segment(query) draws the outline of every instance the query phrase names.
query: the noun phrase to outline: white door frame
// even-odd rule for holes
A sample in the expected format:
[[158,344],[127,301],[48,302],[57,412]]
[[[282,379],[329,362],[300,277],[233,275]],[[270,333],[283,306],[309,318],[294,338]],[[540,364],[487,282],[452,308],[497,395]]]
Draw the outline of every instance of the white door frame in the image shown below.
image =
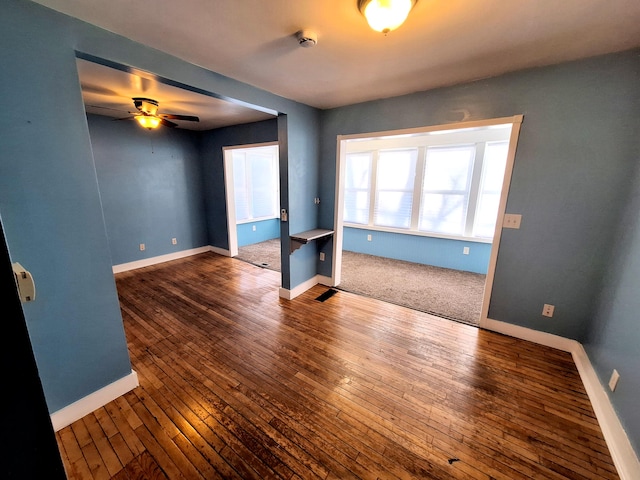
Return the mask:
[[344,196],[344,187],[346,164],[346,147],[345,142],[349,140],[394,135],[424,133],[435,131],[492,126],[497,125],[512,124],[508,153],[499,205],[498,214],[491,250],[485,285],[480,321],[480,327],[484,327],[487,322],[489,306],[492,291],[499,246],[516,151],[523,115],[517,115],[510,117],[506,117],[484,120],[439,125],[428,127],[348,135],[338,135],[337,140],[334,229],[333,262],[331,284],[336,287],[341,281],[343,234]]
[[238,248],[237,225],[235,203],[235,194],[233,178],[233,163],[231,154],[233,150],[254,148],[270,146],[279,146],[279,141],[261,143],[238,145],[223,147],[224,178],[225,186],[225,194],[227,217],[228,241],[228,249],[230,258],[238,255]]

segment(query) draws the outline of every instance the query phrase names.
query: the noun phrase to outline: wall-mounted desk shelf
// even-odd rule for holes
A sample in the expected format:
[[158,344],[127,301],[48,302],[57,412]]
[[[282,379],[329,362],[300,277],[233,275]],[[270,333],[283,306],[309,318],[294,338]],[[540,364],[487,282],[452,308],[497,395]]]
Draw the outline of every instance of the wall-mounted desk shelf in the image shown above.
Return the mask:
[[325,242],[334,234],[334,230],[320,229],[313,229],[290,236],[290,253],[292,253],[303,245],[315,240]]

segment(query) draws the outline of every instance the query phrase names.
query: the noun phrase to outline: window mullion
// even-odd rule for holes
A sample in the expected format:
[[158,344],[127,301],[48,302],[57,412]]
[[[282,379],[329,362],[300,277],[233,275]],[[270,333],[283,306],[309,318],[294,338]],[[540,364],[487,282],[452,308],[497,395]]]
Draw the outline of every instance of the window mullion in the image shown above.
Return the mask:
[[372,152],[371,163],[371,177],[369,205],[369,214],[368,225],[373,227],[374,223],[375,208],[377,193],[377,173],[378,159],[379,153],[377,150]]
[[476,143],[475,154],[473,162],[471,182],[469,193],[468,203],[465,226],[465,236],[473,237],[473,229],[478,203],[478,198],[480,190],[480,185],[482,177],[485,150],[486,142],[480,142]]
[[410,230],[418,230],[420,214],[422,194],[424,176],[426,159],[426,147],[422,146],[418,148],[416,163],[416,169],[414,182],[413,197],[411,220],[410,226]]

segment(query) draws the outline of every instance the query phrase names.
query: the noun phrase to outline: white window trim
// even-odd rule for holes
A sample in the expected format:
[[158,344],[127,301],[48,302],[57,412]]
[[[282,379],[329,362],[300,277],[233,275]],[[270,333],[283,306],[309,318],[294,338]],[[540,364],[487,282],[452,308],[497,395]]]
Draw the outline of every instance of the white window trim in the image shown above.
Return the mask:
[[[347,145],[347,154],[355,154],[366,153],[371,155],[369,191],[369,215],[367,224],[344,221],[344,225],[350,227],[439,238],[444,238],[482,243],[492,243],[492,238],[476,236],[473,235],[484,163],[485,148],[487,143],[500,142],[509,142],[504,133],[491,134],[488,130],[477,131],[463,132],[452,139],[451,136],[442,136],[432,137],[427,140],[423,138],[409,136],[399,139],[402,145],[393,149],[393,140],[366,137],[367,139],[355,146]],[[463,190],[429,190],[428,193],[446,193],[463,195],[466,199],[465,223],[461,234],[426,231],[419,229],[419,222],[423,193],[423,184],[426,167],[426,159],[429,148],[459,147],[473,147],[473,158],[471,162],[467,187]],[[408,228],[393,227],[375,224],[375,208],[379,193],[377,179],[379,152],[391,150],[395,151],[408,149],[417,150],[411,216]],[[472,139],[473,143],[462,141]],[[434,138],[436,142],[432,145]]]

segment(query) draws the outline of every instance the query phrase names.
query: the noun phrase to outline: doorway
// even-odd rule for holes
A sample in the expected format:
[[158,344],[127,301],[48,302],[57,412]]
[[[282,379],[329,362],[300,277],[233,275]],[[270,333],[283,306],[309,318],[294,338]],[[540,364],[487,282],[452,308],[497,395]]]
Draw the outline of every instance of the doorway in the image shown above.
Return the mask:
[[[340,136],[338,142],[335,211],[335,236],[333,258],[332,285],[340,286],[343,279],[343,250],[371,254],[371,259],[385,257],[463,272],[467,271],[484,274],[484,283],[478,296],[475,322],[465,322],[481,326],[486,321],[510,180],[522,116],[413,129]],[[381,282],[390,277],[383,272],[375,277]],[[410,282],[406,282],[398,288],[405,294]],[[390,290],[385,284],[379,290]],[[501,150],[503,161],[497,159]]]
[[[280,268],[279,248],[280,236],[279,201],[279,151],[278,142],[227,147],[223,149],[227,212],[227,219],[230,255],[264,268]],[[259,249],[255,245],[270,245],[269,248]],[[251,250],[242,247],[254,246]]]

